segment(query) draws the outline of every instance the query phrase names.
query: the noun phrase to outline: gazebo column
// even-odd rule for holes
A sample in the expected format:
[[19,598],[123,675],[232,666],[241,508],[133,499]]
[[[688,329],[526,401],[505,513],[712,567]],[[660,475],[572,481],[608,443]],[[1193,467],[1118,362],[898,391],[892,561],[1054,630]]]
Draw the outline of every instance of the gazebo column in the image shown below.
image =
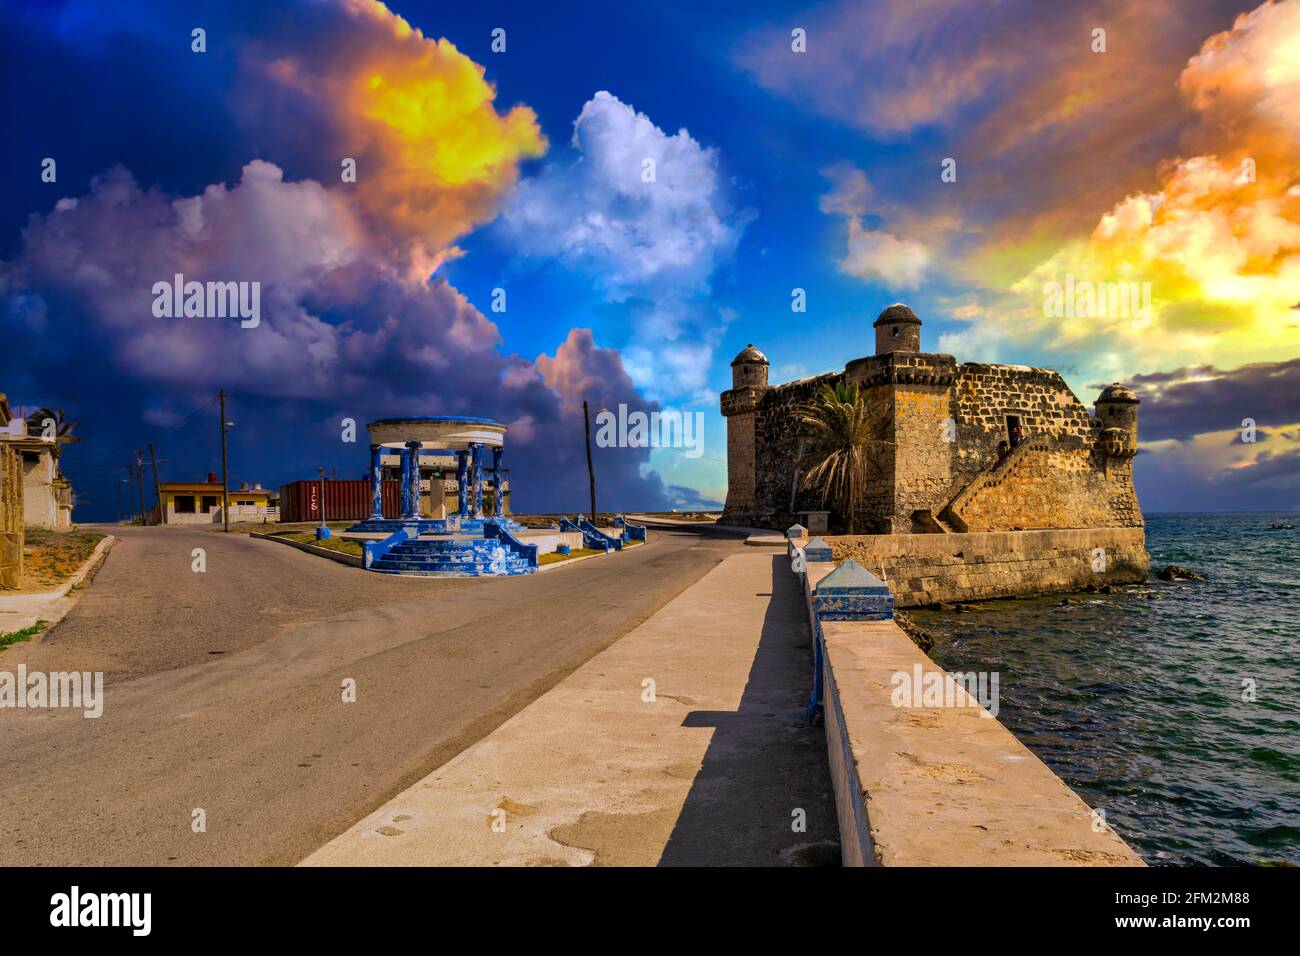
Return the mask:
[[382,464],[383,446],[375,444],[371,444],[371,495],[372,499],[371,518],[380,521],[383,517],[382,474]]
[[484,446],[480,443],[470,443],[472,459],[474,498],[474,517],[483,518],[483,489],[482,485],[483,473],[483,450]]
[[468,451],[456,451],[457,463],[458,489],[458,505],[457,514],[462,517],[467,515],[468,511],[469,498],[467,480],[467,461]]
[[409,447],[403,447],[400,451],[400,479],[399,483],[400,495],[400,518],[406,518],[409,513],[411,455]]
[[403,518],[419,519],[420,493],[420,465],[419,454],[421,446],[421,441],[408,441],[405,446],[408,454],[409,462],[409,469],[407,475],[409,487],[406,503],[406,509]]
[[503,446],[497,446],[492,449],[493,455],[493,462],[492,467],[494,486],[494,515],[499,517],[504,516],[504,500],[502,474],[502,468]]

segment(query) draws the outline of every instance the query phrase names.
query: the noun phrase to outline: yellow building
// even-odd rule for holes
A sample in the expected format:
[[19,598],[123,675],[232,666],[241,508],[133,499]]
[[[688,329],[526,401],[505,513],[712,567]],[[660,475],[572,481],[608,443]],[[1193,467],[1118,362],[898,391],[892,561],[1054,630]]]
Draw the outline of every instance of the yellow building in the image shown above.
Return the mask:
[[[153,521],[167,524],[210,524],[222,522],[222,486],[214,473],[210,473],[206,482],[161,482],[159,486],[159,501]],[[276,520],[275,509],[270,507],[271,491],[262,488],[261,483],[250,486],[245,484],[228,492],[231,522]]]

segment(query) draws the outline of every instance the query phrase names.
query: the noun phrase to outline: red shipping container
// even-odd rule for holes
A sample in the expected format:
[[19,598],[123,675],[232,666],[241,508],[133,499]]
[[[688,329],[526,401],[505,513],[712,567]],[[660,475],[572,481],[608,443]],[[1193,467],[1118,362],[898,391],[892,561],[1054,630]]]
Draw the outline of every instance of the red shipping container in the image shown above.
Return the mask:
[[[326,478],[323,482],[319,479],[301,480],[282,486],[280,490],[280,519],[281,523],[321,521],[320,507],[323,483],[326,521],[363,520],[371,516],[371,485],[368,479],[339,480]],[[400,482],[396,479],[387,479],[382,482],[383,512],[385,518],[400,518]]]

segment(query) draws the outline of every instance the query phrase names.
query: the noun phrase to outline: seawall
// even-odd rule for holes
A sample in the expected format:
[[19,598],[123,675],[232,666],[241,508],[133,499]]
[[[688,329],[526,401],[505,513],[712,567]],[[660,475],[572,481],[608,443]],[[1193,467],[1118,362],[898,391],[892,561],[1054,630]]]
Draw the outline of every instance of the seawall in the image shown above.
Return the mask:
[[[802,576],[816,653],[821,659],[823,717],[840,834],[842,863],[847,866],[1140,866],[1144,862],[1093,810],[1007,729],[923,653],[891,619],[836,620],[819,610],[814,598],[819,583],[836,568],[834,563],[809,561]],[[900,675],[918,675],[945,688],[939,702],[914,700],[904,707],[895,697]]]
[[944,602],[971,601],[1081,590],[1091,586],[1140,582],[1148,577],[1149,563],[1143,527],[937,534],[827,536],[836,563],[851,558],[886,579],[898,607],[913,607]]

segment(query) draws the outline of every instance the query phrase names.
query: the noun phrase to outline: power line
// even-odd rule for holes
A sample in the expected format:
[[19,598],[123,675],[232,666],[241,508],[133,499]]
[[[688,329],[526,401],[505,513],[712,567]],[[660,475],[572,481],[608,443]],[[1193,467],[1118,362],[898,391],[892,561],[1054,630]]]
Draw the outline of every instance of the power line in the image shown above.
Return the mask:
[[175,423],[160,430],[150,438],[125,444],[98,452],[85,462],[80,463],[76,471],[66,473],[69,478],[83,477],[121,468],[120,454],[128,454],[141,446],[159,442],[161,436],[170,434],[195,423],[217,404],[218,400],[215,396],[205,405],[191,412]]

